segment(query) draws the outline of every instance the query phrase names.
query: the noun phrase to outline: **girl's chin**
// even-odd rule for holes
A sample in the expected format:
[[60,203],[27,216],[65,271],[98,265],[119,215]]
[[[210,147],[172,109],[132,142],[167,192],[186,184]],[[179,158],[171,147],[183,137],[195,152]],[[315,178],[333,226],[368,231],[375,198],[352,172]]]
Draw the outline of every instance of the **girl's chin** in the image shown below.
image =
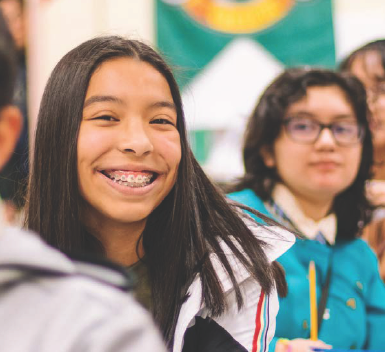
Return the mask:
[[128,206],[130,205],[119,206],[117,203],[112,212],[110,208],[106,209],[98,205],[94,208],[89,206],[87,210],[84,214],[85,221],[91,228],[102,225],[102,227],[106,226],[114,228],[114,227],[119,228],[126,226],[129,227],[135,224],[137,226],[141,224],[145,224],[148,217],[151,211],[144,209],[135,209],[135,205]]
[[113,214],[106,214],[106,217],[112,222],[117,223],[115,224],[125,225],[130,226],[128,225],[134,224],[145,223],[149,215],[147,212],[137,212],[133,211],[135,212],[124,212],[126,213],[121,212]]
[[347,187],[340,185],[330,184],[320,183],[317,188],[313,189],[314,193],[320,195],[320,197],[325,198],[333,198],[344,191]]

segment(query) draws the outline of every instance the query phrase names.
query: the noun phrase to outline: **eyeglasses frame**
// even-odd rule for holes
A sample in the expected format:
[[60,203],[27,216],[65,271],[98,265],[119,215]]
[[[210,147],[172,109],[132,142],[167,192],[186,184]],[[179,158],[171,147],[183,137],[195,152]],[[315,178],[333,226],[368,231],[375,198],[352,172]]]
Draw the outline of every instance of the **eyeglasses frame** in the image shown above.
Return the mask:
[[357,124],[358,128],[358,140],[352,143],[343,143],[339,142],[335,136],[332,128],[335,123],[335,122],[328,124],[324,124],[314,120],[310,119],[308,120],[310,120],[317,124],[320,128],[318,133],[314,139],[315,140],[309,141],[300,141],[297,139],[293,138],[292,134],[288,131],[288,126],[291,121],[296,118],[298,119],[298,117],[289,117],[284,119],[283,123],[285,130],[286,134],[290,137],[289,138],[298,143],[303,144],[312,144],[316,143],[324,129],[328,129],[333,137],[333,138],[335,142],[338,146],[347,147],[356,145],[362,142],[365,136],[365,132],[364,128],[361,124]]

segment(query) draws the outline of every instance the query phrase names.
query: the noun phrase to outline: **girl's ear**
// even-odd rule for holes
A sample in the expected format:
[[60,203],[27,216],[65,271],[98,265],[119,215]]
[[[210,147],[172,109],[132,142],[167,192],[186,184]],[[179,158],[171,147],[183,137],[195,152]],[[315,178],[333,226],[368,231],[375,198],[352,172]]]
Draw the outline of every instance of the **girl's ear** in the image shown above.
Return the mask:
[[272,168],[275,167],[275,160],[273,148],[272,146],[263,146],[261,149],[261,150],[260,154],[265,164],[268,168]]

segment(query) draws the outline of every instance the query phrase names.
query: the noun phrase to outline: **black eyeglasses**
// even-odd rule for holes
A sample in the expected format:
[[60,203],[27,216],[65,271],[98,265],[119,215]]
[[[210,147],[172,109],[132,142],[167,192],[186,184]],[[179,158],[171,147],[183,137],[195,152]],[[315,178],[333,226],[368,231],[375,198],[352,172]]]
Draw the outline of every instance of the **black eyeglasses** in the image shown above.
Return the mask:
[[351,146],[360,143],[363,139],[365,133],[363,126],[353,121],[337,121],[330,124],[323,124],[309,118],[295,117],[286,118],[283,123],[288,136],[293,140],[299,143],[308,144],[316,143],[322,131],[326,128],[330,130],[336,143],[341,146]]

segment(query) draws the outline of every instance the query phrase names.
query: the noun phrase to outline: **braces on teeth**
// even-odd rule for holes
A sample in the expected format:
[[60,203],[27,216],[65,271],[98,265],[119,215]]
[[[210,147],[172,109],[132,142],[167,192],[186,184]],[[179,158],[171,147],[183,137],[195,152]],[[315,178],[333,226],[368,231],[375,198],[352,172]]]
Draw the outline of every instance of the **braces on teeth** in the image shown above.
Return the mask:
[[135,177],[134,175],[127,175],[129,176],[124,175],[112,174],[108,174],[109,178],[110,178],[115,182],[121,185],[127,186],[130,187],[143,187],[149,184],[151,180],[153,177],[153,175],[139,175]]

